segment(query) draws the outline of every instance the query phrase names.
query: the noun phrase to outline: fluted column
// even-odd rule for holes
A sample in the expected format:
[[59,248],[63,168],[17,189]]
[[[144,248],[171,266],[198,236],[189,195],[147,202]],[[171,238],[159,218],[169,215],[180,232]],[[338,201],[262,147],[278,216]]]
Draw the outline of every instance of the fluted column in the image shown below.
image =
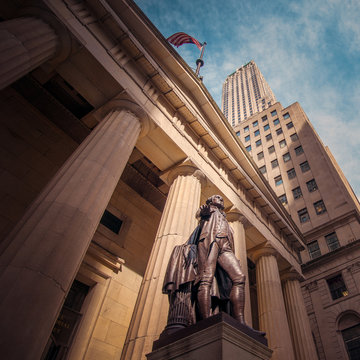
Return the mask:
[[157,339],[166,326],[168,310],[168,298],[162,293],[162,289],[164,277],[172,250],[177,245],[183,244],[197,225],[197,221],[195,217],[200,201],[202,175],[195,167],[187,165],[174,169],[170,175],[171,186],[159,226],[148,264],[141,287],[123,351],[122,359],[144,359],[146,353],[151,352],[153,341]]
[[258,299],[259,319],[260,330],[265,331],[269,346],[273,351],[272,360],[294,360],[294,353],[286,313],[276,255],[276,251],[272,248],[267,246],[258,250],[253,254],[253,258],[256,263],[256,278]]
[[245,290],[245,322],[252,327],[251,303],[250,298],[250,291],[248,271],[247,260],[245,229],[244,224],[246,221],[245,217],[236,209],[234,208],[227,213],[227,219],[231,226],[234,231],[234,237],[235,255],[240,261],[241,268],[246,277]]
[[20,78],[51,58],[55,55],[58,43],[58,38],[53,28],[43,21],[34,17],[24,17],[5,21],[0,23],[0,89],[4,88]]
[[0,352],[4,359],[39,359],[49,337],[64,300],[99,223],[101,217],[117,184],[140,133],[140,122],[134,114],[126,110],[112,110],[83,142],[54,177],[30,208],[6,241],[7,247],[0,257],[0,285],[1,289],[0,302]]
[[293,271],[282,274],[284,296],[285,304],[295,353],[295,360],[316,360],[318,359],[311,331],[310,325],[301,291],[298,274]]

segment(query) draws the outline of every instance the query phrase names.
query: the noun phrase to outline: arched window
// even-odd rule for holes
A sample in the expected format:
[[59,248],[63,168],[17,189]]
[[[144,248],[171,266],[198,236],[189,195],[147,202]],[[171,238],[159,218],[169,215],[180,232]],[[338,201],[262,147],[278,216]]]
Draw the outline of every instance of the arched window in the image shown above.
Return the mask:
[[355,360],[360,359],[360,320],[359,316],[353,313],[345,313],[340,319],[338,324],[338,328],[342,335],[350,360]]

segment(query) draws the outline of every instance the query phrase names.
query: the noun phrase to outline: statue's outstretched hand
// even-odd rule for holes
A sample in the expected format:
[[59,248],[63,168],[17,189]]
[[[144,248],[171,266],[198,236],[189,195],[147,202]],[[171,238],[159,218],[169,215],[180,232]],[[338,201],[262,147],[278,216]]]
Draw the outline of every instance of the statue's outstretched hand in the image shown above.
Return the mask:
[[210,215],[210,205],[208,205],[204,204],[206,205],[201,205],[199,210],[200,212],[201,217],[205,217]]

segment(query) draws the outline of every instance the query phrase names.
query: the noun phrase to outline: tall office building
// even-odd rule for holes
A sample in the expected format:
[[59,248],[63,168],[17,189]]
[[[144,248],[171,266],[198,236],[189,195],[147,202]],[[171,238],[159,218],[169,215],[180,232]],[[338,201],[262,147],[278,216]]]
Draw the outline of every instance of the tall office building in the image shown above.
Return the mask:
[[[305,279],[302,283],[302,289],[318,354],[319,359],[360,359],[360,314],[359,310],[360,292],[360,208],[359,203],[350,186],[329,150],[322,142],[300,105],[295,103],[285,108],[278,102],[271,105],[268,109],[257,111],[252,116],[233,126],[236,134],[254,160],[259,170],[269,182],[275,193],[299,228],[304,237],[307,248],[301,252],[302,269]],[[237,99],[246,97],[248,92],[242,91],[227,98],[227,103],[237,103]],[[227,113],[227,119],[233,124],[232,113]],[[222,97],[228,96],[226,91]]]
[[235,126],[246,119],[276,103],[276,99],[271,89],[254,61],[252,60],[238,69],[227,77],[223,85],[222,100],[222,110],[225,116],[233,126]]

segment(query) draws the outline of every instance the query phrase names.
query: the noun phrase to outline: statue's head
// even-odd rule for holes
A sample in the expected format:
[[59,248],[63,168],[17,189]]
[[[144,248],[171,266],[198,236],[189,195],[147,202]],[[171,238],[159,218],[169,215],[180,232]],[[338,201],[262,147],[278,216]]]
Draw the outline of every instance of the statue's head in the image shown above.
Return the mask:
[[206,204],[209,205],[213,205],[221,209],[222,211],[224,208],[224,203],[223,198],[219,195],[213,195],[206,200]]

